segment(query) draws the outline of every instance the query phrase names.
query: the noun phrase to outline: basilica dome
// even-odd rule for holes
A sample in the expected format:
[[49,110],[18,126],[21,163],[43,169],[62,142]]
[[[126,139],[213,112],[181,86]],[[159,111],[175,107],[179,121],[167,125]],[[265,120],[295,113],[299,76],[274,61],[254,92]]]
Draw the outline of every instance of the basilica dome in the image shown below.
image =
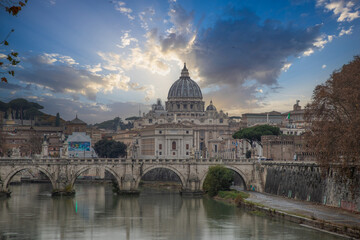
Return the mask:
[[211,99],[210,104],[211,105],[207,106],[206,111],[216,111],[216,108],[213,104]]
[[186,64],[184,64],[184,68],[182,70],[180,78],[176,81],[173,84],[170,89],[168,93],[168,100],[173,99],[185,98],[202,99],[202,95],[201,90],[197,83],[190,78],[188,70],[186,67]]

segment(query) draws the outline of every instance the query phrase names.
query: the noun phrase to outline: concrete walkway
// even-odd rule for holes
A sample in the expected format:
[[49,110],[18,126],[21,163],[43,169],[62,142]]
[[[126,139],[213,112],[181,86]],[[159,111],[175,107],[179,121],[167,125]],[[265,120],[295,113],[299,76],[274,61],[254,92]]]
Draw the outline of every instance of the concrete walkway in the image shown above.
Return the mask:
[[360,214],[352,213],[348,211],[338,208],[321,205],[316,204],[312,202],[301,201],[278,196],[266,194],[255,192],[248,192],[251,196],[245,200],[264,205],[266,207],[278,210],[284,212],[296,215],[296,214],[308,217],[313,219],[314,218],[328,222],[338,224],[356,227],[360,227]]

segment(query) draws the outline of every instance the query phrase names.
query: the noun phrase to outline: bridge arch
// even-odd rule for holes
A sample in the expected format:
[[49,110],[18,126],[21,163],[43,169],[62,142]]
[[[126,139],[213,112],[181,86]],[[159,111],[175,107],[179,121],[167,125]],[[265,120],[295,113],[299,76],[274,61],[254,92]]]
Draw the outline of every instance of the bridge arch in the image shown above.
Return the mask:
[[[71,186],[73,187],[75,183],[77,178],[83,173],[88,170],[99,167],[100,166],[85,166],[76,171],[76,172],[71,180]],[[109,172],[115,177],[116,181],[119,185],[120,187],[120,180],[119,182],[120,177],[118,175],[112,168],[105,166],[101,166],[102,169],[107,171]]]
[[38,166],[22,166],[14,169],[9,173],[7,175],[5,178],[4,183],[4,185],[3,185],[5,189],[8,189],[9,184],[12,178],[18,173],[24,170],[32,170],[39,171],[45,174],[49,179],[52,185],[52,189],[56,189],[56,182],[51,173],[46,169],[42,167]]
[[[244,187],[246,191],[247,189],[247,185],[248,181],[244,173],[239,169],[235,167],[228,165],[220,165],[223,166],[234,171],[236,173],[241,177],[244,183]],[[202,177],[201,181],[200,182],[200,190],[203,190],[203,185],[207,175],[208,175],[209,169],[212,166],[209,166],[206,171],[206,172]]]
[[179,178],[181,182],[183,188],[184,187],[186,186],[186,181],[184,176],[175,168],[171,166],[167,166],[159,165],[157,166],[153,166],[149,167],[144,170],[143,171],[142,175],[139,176],[136,180],[136,188],[137,190],[140,183],[142,177],[147,173],[154,169],[156,169],[161,168],[170,170],[174,172]]

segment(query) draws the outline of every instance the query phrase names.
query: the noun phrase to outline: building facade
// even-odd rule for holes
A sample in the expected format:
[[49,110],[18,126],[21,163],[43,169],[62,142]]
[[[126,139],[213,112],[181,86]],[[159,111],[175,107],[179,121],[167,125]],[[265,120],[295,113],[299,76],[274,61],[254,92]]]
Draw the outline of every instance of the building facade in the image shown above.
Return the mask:
[[167,100],[164,107],[159,99],[153,106],[151,110],[141,118],[134,122],[134,126],[139,133],[132,146],[132,156],[139,158],[162,158],[166,159],[206,158],[219,158],[223,157],[236,158],[235,149],[233,145],[232,134],[239,129],[240,123],[229,118],[228,114],[220,110],[219,112],[211,100],[206,109],[201,90],[197,83],[190,78],[189,71],[184,64],[180,78],[173,83],[169,90]]

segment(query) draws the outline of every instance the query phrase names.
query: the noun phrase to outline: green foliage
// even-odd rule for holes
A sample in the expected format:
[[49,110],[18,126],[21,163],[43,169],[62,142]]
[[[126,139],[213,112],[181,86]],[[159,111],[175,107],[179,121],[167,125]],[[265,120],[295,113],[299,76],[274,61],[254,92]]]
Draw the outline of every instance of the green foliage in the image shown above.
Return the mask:
[[117,117],[112,120],[105,121],[101,123],[98,123],[93,126],[95,126],[101,129],[106,129],[115,131],[119,129],[123,130],[125,129],[129,129],[133,127],[133,124],[129,122],[130,123],[125,124],[122,120],[121,118]]
[[255,142],[259,143],[262,147],[261,140],[261,136],[268,135],[280,135],[280,129],[277,127],[272,126],[268,125],[259,125],[254,127],[246,128],[242,129],[234,133],[233,136],[234,139],[244,139],[250,143],[251,145]]
[[209,168],[209,171],[206,177],[203,188],[208,194],[208,195],[212,197],[218,194],[219,191],[224,190],[229,190],[232,183],[234,179],[234,173],[232,170],[228,169],[223,166],[218,165]]
[[222,198],[225,199],[234,199],[234,200],[238,198],[245,199],[249,197],[249,194],[247,193],[234,190],[230,190],[232,191],[219,191],[217,195]]
[[124,120],[130,121],[133,121],[141,118],[142,117],[133,116],[131,117],[129,117]]
[[96,152],[99,157],[112,158],[122,157],[126,156],[126,150],[127,146],[124,143],[111,140],[104,139],[99,141],[95,144],[94,148]]
[[246,155],[245,155],[247,159],[251,158],[251,150],[247,150],[246,153]]

